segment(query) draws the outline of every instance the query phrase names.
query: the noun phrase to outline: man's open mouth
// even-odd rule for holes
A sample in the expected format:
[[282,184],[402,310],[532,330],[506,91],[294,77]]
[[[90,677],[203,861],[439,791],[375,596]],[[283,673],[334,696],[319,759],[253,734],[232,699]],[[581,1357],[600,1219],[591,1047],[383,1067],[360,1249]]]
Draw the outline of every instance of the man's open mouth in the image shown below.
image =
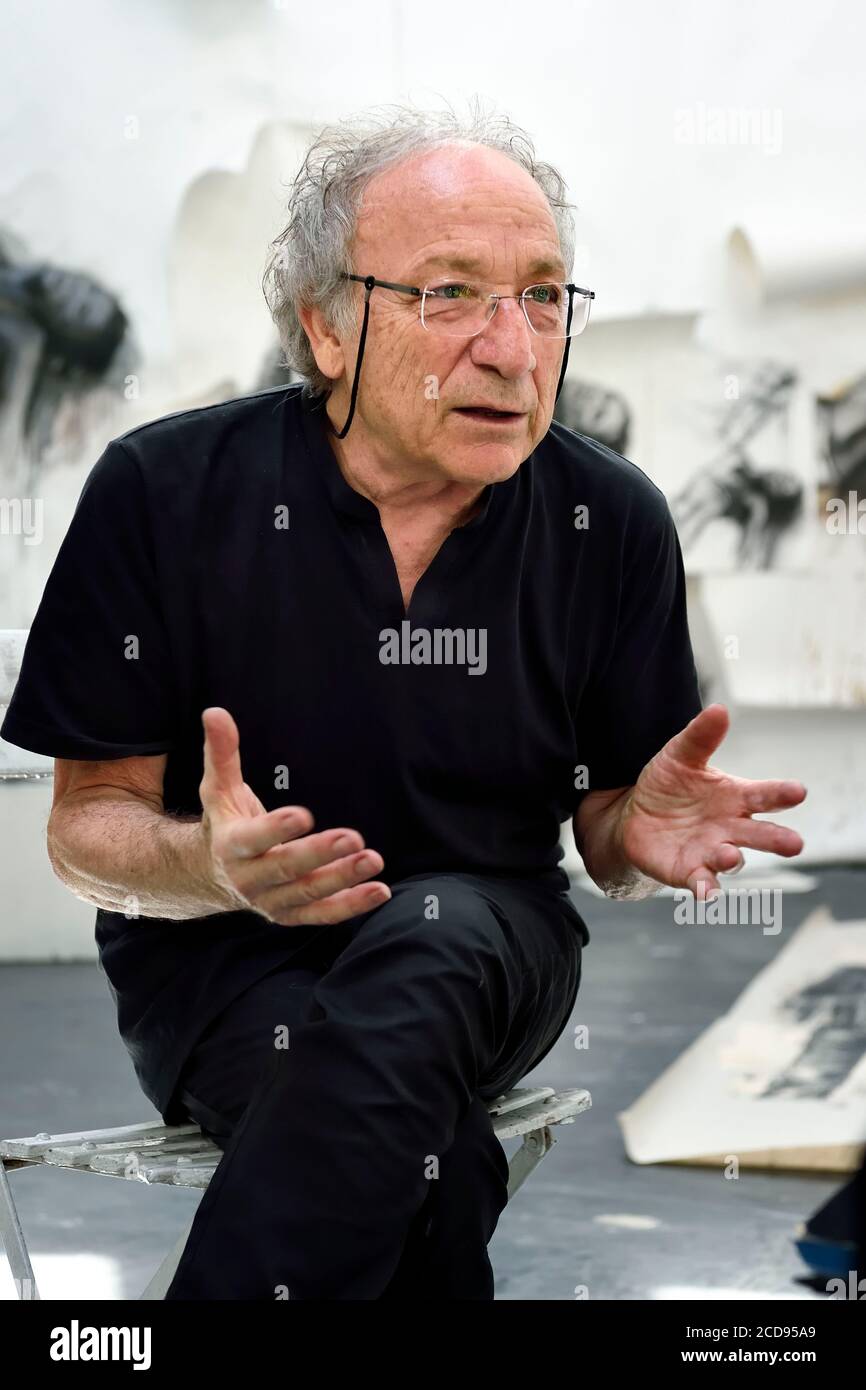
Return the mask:
[[523,412],[491,409],[487,407],[457,407],[456,412],[465,417],[487,422],[515,422],[523,418]]

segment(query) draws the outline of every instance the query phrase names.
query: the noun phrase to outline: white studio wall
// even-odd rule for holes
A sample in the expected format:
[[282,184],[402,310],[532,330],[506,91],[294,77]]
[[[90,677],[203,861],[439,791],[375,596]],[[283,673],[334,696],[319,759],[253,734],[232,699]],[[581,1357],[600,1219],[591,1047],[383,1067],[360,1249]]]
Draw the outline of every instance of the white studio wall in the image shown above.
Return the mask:
[[[847,510],[844,530],[828,527],[827,502],[863,491],[866,376],[866,185],[851,174],[861,166],[866,87],[838,79],[839,56],[863,51],[866,16],[853,0],[820,11],[773,2],[741,9],[726,3],[552,3],[544,14],[557,43],[539,48],[526,33],[526,7],[443,1],[434,14],[400,0],[303,8],[280,0],[155,1],[132,16],[101,0],[45,10],[10,0],[6,13],[19,38],[3,56],[8,80],[0,86],[0,337],[0,497],[39,502],[30,527],[5,523],[0,539],[0,628],[26,630],[86,475],[108,440],[145,419],[255,389],[273,380],[275,335],[259,288],[268,242],[280,228],[285,190],[315,129],[374,103],[457,104],[476,94],[530,130],[539,153],[562,168],[578,210],[577,281],[597,291],[589,330],[573,347],[563,408],[567,423],[610,442],[650,474],[675,507],[689,576],[692,623],[706,696],[728,701],[734,718],[724,764],[746,776],[785,775],[804,779],[810,797],[789,819],[808,841],[803,863],[864,857],[866,821],[861,798],[866,701],[866,539]],[[0,787],[0,830],[9,848],[1,891],[0,958],[92,955],[92,912],[53,879],[38,833],[50,808],[50,783]],[[3,298],[20,271],[47,266],[61,272],[96,324],[86,362],[47,351],[43,329]]]

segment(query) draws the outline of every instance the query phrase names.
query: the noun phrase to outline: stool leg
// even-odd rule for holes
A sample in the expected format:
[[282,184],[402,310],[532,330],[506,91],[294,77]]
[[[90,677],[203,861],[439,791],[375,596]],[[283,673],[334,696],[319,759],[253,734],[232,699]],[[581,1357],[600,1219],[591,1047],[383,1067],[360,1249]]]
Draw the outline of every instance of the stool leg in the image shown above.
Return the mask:
[[526,1133],[520,1147],[511,1158],[509,1165],[508,1197],[510,1202],[521,1185],[550,1150],[555,1141],[548,1126]]
[[173,1278],[190,1233],[192,1222],[190,1222],[172,1249],[162,1262],[143,1292],[139,1297],[139,1301],[144,1300],[155,1301],[164,1299],[165,1293]]
[[40,1299],[28,1252],[12,1194],[4,1162],[0,1159],[0,1236],[8,1258],[19,1299],[26,1301],[39,1301]]

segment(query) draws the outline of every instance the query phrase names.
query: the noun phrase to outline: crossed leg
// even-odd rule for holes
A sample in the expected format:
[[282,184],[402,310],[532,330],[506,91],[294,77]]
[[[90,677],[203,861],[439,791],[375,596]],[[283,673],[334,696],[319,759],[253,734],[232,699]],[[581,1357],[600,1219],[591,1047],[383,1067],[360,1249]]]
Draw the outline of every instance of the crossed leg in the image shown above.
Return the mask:
[[[497,890],[495,898],[474,875],[443,875],[395,884],[391,901],[362,919],[337,958],[320,974],[279,970],[251,990],[206,1035],[181,1080],[188,1112],[223,1144],[225,1154],[200,1206],[167,1299],[249,1299],[492,1298],[494,1283],[486,1248],[507,1198],[507,1162],[480,1094],[508,1088],[550,1047],[567,1021],[579,977],[579,948],[573,924],[553,898]],[[424,914],[432,893],[439,908],[434,921]],[[258,1057],[251,1091],[248,1083],[250,1056]],[[274,1047],[275,1030],[288,1038],[288,1047]]]
[[[428,1194],[411,1224],[396,1272],[380,1297],[388,1299],[418,1300],[422,1299],[493,1300],[494,1276],[487,1249],[507,1200],[508,1164],[502,1145],[495,1135],[486,1105],[477,1095],[455,1131],[454,1141],[439,1164],[438,1176],[430,1181]],[[318,970],[288,967],[263,978],[241,996],[209,1028],[183,1074],[182,1098],[189,1117],[225,1151],[231,1135],[262,1081],[271,1055],[275,1028],[287,1025],[291,1029],[309,1014],[313,987],[327,968],[323,963]]]

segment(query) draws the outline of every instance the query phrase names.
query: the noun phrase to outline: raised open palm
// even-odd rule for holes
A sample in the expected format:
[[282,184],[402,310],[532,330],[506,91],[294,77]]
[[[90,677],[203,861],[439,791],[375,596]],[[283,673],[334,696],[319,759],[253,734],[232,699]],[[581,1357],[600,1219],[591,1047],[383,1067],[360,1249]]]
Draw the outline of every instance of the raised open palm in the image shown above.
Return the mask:
[[622,820],[622,847],[629,861],[647,876],[670,886],[688,888],[698,897],[720,887],[717,874],[734,870],[743,864],[743,846],[791,858],[803,849],[803,839],[796,831],[774,822],[754,820],[754,814],[788,809],[803,801],[807,791],[801,782],[789,780],[753,780],[732,776],[707,764],[729,730],[729,715],[723,704],[708,705],[645,766],[627,801]]
[[204,744],[204,768],[200,788],[203,833],[210,860],[210,877],[238,908],[251,908],[278,925],[336,924],[381,905],[391,897],[390,887],[371,878],[384,868],[381,854],[365,847],[363,836],[349,826],[313,833],[313,814],[304,806],[281,806],[269,811],[243,777],[238,728],[229,711],[214,705],[203,710]]

